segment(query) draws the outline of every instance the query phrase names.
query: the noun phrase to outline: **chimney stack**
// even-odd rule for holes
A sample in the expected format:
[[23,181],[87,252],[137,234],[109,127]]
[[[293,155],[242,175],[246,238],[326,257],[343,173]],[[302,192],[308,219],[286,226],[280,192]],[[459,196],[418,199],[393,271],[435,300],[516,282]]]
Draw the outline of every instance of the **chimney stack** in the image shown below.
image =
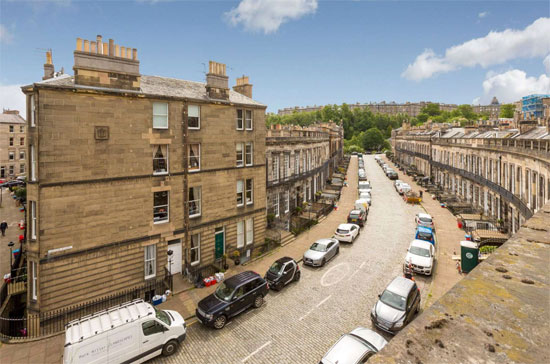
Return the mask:
[[244,75],[240,78],[237,78],[237,82],[236,86],[233,87],[233,90],[249,98],[252,98],[252,86],[254,85],[249,84],[249,77]]
[[46,53],[46,62],[44,65],[44,75],[42,79],[45,80],[50,79],[54,77],[54,66],[52,62],[52,52],[53,51],[49,50]]
[[209,61],[209,72],[206,76],[206,89],[208,96],[212,99],[225,100],[229,100],[229,96],[228,77],[226,74],[226,65],[212,61]]
[[74,52],[74,65],[75,83],[81,85],[112,88],[130,90],[140,90],[140,83],[139,62],[137,58],[137,49],[128,47],[122,47],[114,43],[112,38],[107,42],[103,42],[102,35],[98,35],[95,41],[82,40],[81,38],[77,38],[76,50]]

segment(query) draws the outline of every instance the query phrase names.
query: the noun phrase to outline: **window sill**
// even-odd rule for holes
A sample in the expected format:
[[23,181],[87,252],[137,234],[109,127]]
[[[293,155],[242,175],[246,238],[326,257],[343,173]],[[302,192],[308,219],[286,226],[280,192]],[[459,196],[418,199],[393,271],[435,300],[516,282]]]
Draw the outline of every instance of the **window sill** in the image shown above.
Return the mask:
[[169,220],[164,220],[162,221],[154,221],[154,223],[155,225],[164,224],[169,222]]
[[236,128],[237,131],[242,131],[245,129],[241,128]]
[[148,280],[156,277],[156,273],[155,275],[147,276],[144,277],[144,280]]
[[191,266],[196,266],[200,264],[200,259],[199,261],[193,262],[190,263]]
[[237,207],[244,207],[244,204],[237,204]]
[[240,164],[242,165],[236,165],[237,168],[243,168],[244,166],[244,164]]
[[188,127],[189,130],[200,130],[200,126],[198,127]]
[[190,173],[199,172],[200,170],[200,168],[196,169],[188,169],[189,174]]
[[244,166],[249,167],[253,166],[253,164],[247,164]]
[[255,129],[251,128],[249,130],[249,128],[244,129],[247,131],[252,131]]
[[168,175],[170,173],[167,171],[165,172],[153,172],[153,175],[156,176]]
[[253,205],[254,202],[252,200],[251,202],[247,202],[246,205],[248,206],[249,205]]
[[190,215],[189,214],[189,218],[192,219],[197,218],[202,216],[202,214],[198,213],[200,214]]

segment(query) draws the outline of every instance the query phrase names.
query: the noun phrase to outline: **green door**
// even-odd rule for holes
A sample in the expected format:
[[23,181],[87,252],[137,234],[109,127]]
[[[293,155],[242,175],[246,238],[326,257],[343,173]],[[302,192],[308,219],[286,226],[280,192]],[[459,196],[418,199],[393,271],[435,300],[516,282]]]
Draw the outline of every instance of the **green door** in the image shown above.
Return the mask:
[[225,243],[224,228],[217,228],[215,234],[215,259],[221,259],[224,253],[225,247]]

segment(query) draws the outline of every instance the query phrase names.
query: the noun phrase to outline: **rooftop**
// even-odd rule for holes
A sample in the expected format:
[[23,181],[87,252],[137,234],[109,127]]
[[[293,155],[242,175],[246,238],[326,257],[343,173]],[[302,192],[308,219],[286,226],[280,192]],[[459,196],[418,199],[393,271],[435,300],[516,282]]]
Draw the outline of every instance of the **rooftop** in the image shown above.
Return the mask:
[[26,123],[25,119],[20,116],[18,111],[14,110],[4,110],[2,114],[0,114],[0,123],[5,124],[26,124]]

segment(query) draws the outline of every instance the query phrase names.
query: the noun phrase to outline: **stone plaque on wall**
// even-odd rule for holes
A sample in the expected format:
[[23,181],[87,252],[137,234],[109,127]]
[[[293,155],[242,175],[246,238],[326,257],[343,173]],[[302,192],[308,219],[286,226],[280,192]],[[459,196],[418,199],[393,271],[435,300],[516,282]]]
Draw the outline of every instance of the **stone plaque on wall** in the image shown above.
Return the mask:
[[98,140],[108,140],[109,138],[109,127],[107,126],[95,126],[95,139]]

